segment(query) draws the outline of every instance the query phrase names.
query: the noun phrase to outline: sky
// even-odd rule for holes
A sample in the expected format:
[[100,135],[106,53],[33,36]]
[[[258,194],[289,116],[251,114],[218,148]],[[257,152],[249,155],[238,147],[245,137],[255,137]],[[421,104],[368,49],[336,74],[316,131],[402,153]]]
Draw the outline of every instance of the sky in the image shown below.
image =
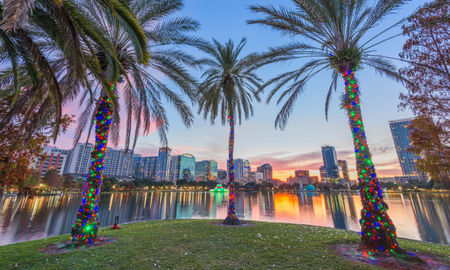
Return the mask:
[[[252,170],[265,163],[273,165],[274,177],[283,180],[299,169],[311,170],[311,175],[319,175],[319,168],[323,163],[321,153],[321,145],[330,145],[336,148],[337,158],[346,160],[349,166],[351,178],[356,179],[354,152],[351,134],[345,112],[339,108],[338,96],[344,92],[344,85],[341,81],[330,105],[328,121],[326,121],[324,111],[326,94],[331,80],[331,72],[324,71],[317,74],[308,84],[304,93],[300,95],[285,130],[274,129],[274,120],[280,108],[275,103],[267,104],[263,102],[254,104],[254,115],[235,128],[235,158],[244,158],[250,161]],[[248,25],[245,21],[259,17],[247,8],[253,4],[288,5],[290,1],[268,0],[184,0],[185,8],[173,16],[187,16],[198,20],[202,26],[196,35],[207,40],[214,38],[222,42],[231,39],[238,43],[245,36],[248,41],[242,55],[254,52],[261,52],[272,46],[286,44],[300,38],[282,35],[280,32],[257,25]],[[375,73],[372,69],[367,68],[360,71],[358,75],[361,94],[361,105],[368,143],[371,149],[378,176],[387,176],[402,175],[389,126],[389,121],[413,117],[409,110],[398,109],[400,93],[407,91],[401,84]],[[190,128],[186,128],[173,108],[167,104],[170,127],[168,137],[169,144],[174,154],[191,153],[199,160],[212,159],[218,162],[219,168],[226,169],[229,127],[217,123],[213,126],[198,115]],[[135,152],[144,156],[156,156],[160,144],[159,137],[154,131],[147,136],[139,137]],[[413,0],[382,22],[380,27],[375,29],[375,34],[409,14],[427,1]],[[300,61],[263,67],[257,74],[265,81],[285,71],[292,70],[301,65]],[[386,56],[397,57],[406,38],[401,36],[375,47],[378,53]],[[58,138],[55,145],[62,148],[72,148],[73,134],[76,124],[73,124],[67,132]],[[78,115],[80,110],[77,102],[65,105],[65,113]],[[384,35],[388,37],[400,32],[401,28],[395,28]],[[186,49],[195,56],[200,57],[204,54],[192,49]],[[192,107],[193,112],[197,113],[197,107]],[[200,75],[199,71],[193,71],[194,75]],[[124,148],[123,143],[119,143],[119,148]],[[263,95],[262,100],[268,95]]]

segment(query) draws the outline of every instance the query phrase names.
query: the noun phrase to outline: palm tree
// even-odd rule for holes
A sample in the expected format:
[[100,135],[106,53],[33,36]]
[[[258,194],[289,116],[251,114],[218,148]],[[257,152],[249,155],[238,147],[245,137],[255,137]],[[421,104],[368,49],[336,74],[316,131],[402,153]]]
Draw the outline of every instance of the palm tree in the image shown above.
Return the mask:
[[[58,134],[63,102],[74,98],[82,86],[87,86],[86,68],[93,69],[98,62],[83,56],[83,47],[101,46],[109,53],[111,61],[117,59],[112,50],[112,44],[99,35],[95,23],[80,8],[82,1],[56,1],[28,0],[22,1],[4,0],[0,5],[0,61],[11,68],[3,71],[0,75],[1,96],[13,96],[11,108],[8,114],[0,123],[0,130],[17,115],[25,111],[24,124],[28,121],[34,123],[35,127],[47,117],[56,117],[56,126],[53,133],[55,139]],[[149,55],[146,49],[146,38],[136,18],[126,3],[122,1],[106,1],[98,0],[109,14],[123,22],[127,29],[135,35],[136,42],[140,49],[141,61],[148,62]],[[63,56],[60,61],[56,61],[55,55]],[[30,128],[28,132],[33,132],[34,128]]]
[[[92,160],[85,188],[83,192],[83,199],[75,222],[72,228],[72,239],[74,243],[92,243],[97,237],[99,221],[98,216],[98,201],[103,175],[103,163],[110,133],[112,133],[114,143],[118,144],[119,132],[119,97],[124,96],[121,100],[126,106],[126,149],[130,146],[133,122],[135,123],[133,149],[142,126],[145,134],[149,132],[153,121],[158,130],[163,144],[167,144],[166,137],[168,122],[166,111],[162,103],[161,96],[165,97],[177,109],[187,127],[191,124],[193,116],[189,108],[180,96],[166,85],[168,81],[177,86],[193,100],[192,92],[197,84],[187,71],[185,66],[198,66],[197,61],[191,56],[177,49],[178,45],[183,44],[193,45],[202,44],[201,41],[186,34],[198,28],[198,23],[192,19],[186,18],[166,19],[167,16],[181,9],[183,5],[181,0],[174,0],[154,1],[150,3],[145,0],[137,0],[129,1],[130,6],[143,30],[148,41],[146,48],[151,52],[152,58],[146,65],[141,61],[142,55],[136,37],[121,20],[110,15],[104,7],[92,0],[84,3],[84,12],[96,22],[96,27],[101,35],[111,42],[114,53],[119,61],[111,61],[110,54],[101,47],[97,46],[93,49],[96,56],[93,60],[99,59],[103,72],[103,76],[95,76],[96,70],[92,71],[94,80],[92,88],[87,88],[80,103],[86,103],[86,108],[80,118],[76,140],[78,141],[83,130],[87,129],[89,134],[92,128],[92,124],[95,120],[95,135],[96,141],[91,154]],[[111,82],[109,89],[104,88],[103,77]],[[115,72],[119,72],[121,77],[114,79]],[[118,84],[122,83],[119,89]]]
[[[277,92],[282,92],[276,103],[286,100],[276,118],[275,126],[284,129],[298,95],[303,91],[308,80],[320,71],[327,69],[332,70],[332,80],[326,100],[325,113],[327,118],[329,101],[336,88],[337,80],[340,74],[345,82],[345,95],[344,104],[348,117],[356,154],[356,164],[361,193],[363,208],[361,212],[361,234],[362,246],[369,251],[379,251],[395,253],[399,251],[395,227],[387,213],[388,207],[384,200],[367,142],[360,107],[359,90],[355,72],[366,66],[373,68],[378,72],[396,80],[402,81],[395,68],[385,57],[374,54],[374,46],[393,37],[379,39],[382,33],[398,25],[401,21],[385,29],[379,33],[369,36],[371,30],[377,26],[380,22],[407,1],[403,0],[377,1],[374,6],[372,1],[362,0],[292,0],[293,8],[255,5],[250,9],[259,14],[263,14],[263,18],[249,21],[249,23],[268,26],[289,35],[302,37],[310,43],[294,42],[287,45],[271,48],[266,52],[254,57],[252,61],[258,62],[258,66],[279,62],[290,61],[298,59],[310,59],[299,68],[279,75],[268,81],[261,87],[261,91],[270,85],[274,86],[267,98],[267,102],[271,101]],[[288,85],[287,89],[280,91],[284,85]]]
[[234,145],[234,136],[235,116],[237,116],[240,124],[242,116],[247,120],[253,113],[253,107],[251,103],[253,98],[259,101],[256,91],[260,86],[261,81],[255,73],[251,69],[252,66],[248,63],[249,56],[241,57],[240,55],[246,43],[245,37],[239,44],[235,46],[234,42],[230,40],[224,44],[222,44],[215,40],[210,44],[200,47],[202,51],[206,52],[209,56],[199,61],[207,68],[201,76],[205,78],[198,87],[199,113],[203,113],[205,119],[210,118],[212,125],[219,114],[223,125],[228,121],[230,126],[229,141],[228,175],[229,181],[229,203],[227,216],[223,223],[230,225],[238,225],[240,222],[236,215],[235,206],[235,196],[234,161],[233,157]]

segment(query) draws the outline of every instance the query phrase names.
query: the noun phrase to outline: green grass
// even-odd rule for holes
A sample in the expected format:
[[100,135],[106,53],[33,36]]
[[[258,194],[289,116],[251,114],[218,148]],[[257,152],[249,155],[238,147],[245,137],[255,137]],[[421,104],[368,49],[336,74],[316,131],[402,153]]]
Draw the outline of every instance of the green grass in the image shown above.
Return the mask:
[[[39,251],[49,245],[69,239],[68,235],[14,244],[0,247],[0,269],[156,269],[285,269],[377,269],[376,267],[351,263],[336,256],[329,245],[335,243],[356,242],[360,239],[357,233],[337,229],[289,224],[254,222],[255,226],[235,227],[226,227],[214,225],[211,220],[174,220],[172,221],[152,221],[123,225],[121,230],[114,231],[107,228],[101,230],[101,235],[107,235],[118,238],[113,244],[98,247],[73,251],[65,254],[49,255]],[[450,261],[450,247],[441,245],[405,240],[400,240],[400,244],[404,249],[442,256]]]

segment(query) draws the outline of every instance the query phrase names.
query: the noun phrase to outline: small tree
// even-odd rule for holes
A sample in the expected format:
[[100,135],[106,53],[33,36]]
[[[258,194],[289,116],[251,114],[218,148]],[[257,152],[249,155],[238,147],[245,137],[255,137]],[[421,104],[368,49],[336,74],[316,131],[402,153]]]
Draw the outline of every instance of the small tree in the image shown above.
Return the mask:
[[[43,119],[40,125],[36,125],[30,121],[22,122],[25,117],[24,113],[13,117],[13,121],[6,123],[0,133],[0,192],[2,192],[6,186],[12,185],[20,188],[26,186],[25,182],[31,173],[31,163],[39,158],[44,156],[42,155],[43,146],[49,142],[49,137],[54,127],[54,123]],[[5,97],[0,102],[0,119],[3,119],[8,113],[9,105],[13,97]],[[61,121],[61,130],[64,132],[71,122],[71,117],[64,115]],[[34,129],[34,132],[28,133],[29,129]]]
[[57,189],[61,188],[63,185],[63,181],[61,175],[54,169],[49,169],[46,173],[43,179],[43,182],[52,189],[54,188]]

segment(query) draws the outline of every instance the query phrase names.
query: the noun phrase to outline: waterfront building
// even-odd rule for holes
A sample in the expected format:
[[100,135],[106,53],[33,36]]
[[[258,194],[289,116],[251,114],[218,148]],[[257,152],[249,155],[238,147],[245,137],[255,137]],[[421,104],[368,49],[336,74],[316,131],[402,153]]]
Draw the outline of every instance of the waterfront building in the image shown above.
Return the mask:
[[164,181],[168,181],[169,179],[169,168],[171,149],[168,147],[163,147],[159,149],[159,152],[156,167],[156,181],[159,182]]
[[322,166],[319,168],[321,181],[323,183],[328,183],[328,179],[329,179],[326,168],[325,166]]
[[273,173],[272,166],[269,164],[264,164],[257,168],[258,173],[259,172],[262,172],[263,174],[263,179],[266,180],[271,180],[273,177]]
[[243,182],[244,178],[244,160],[242,159],[234,159],[234,165],[235,181],[239,182]]
[[46,155],[42,158],[38,158],[34,163],[33,168],[39,171],[41,177],[45,176],[48,170],[55,169],[61,176],[65,173],[68,163],[67,161],[71,154],[71,150],[67,150],[56,148],[58,147],[45,147],[43,152]]
[[178,172],[180,160],[179,162],[179,156],[172,156],[170,157],[169,168],[169,177],[168,181],[173,183],[175,184],[178,179]]
[[264,180],[264,176],[262,172],[261,172],[255,171],[257,172],[251,172],[249,173],[248,182],[253,182],[260,183]]
[[105,155],[103,175],[111,177],[130,177],[132,173],[133,158],[132,154],[130,150],[127,151],[123,149],[117,149],[107,148]]
[[65,173],[76,175],[87,175],[92,159],[90,154],[93,148],[93,144],[89,143],[78,143],[72,150],[69,158],[68,159],[68,164],[66,168]]
[[205,161],[200,161],[195,163],[195,177],[196,181],[215,181],[217,178],[217,173],[218,171],[217,166],[217,162],[213,160],[203,160]]
[[322,152],[323,162],[325,167],[327,179],[329,181],[339,179],[339,171],[336,153],[335,149],[333,146],[329,146],[325,145],[327,146],[322,146]]
[[416,166],[416,162],[420,159],[420,156],[407,150],[411,147],[411,142],[409,138],[411,130],[408,127],[413,119],[403,119],[401,120],[390,121],[389,123],[395,146],[401,168],[404,176],[417,176],[421,178],[421,180],[427,180],[425,174],[418,170]]
[[350,180],[348,166],[346,161],[344,160],[338,160],[338,164],[340,171],[340,178],[342,178],[347,182],[351,181]]
[[287,182],[290,184],[300,184],[304,186],[308,185],[312,185],[318,182],[319,182],[319,180],[318,176],[310,176],[309,170],[297,170],[295,171],[295,175],[293,178],[292,176],[287,179]]

